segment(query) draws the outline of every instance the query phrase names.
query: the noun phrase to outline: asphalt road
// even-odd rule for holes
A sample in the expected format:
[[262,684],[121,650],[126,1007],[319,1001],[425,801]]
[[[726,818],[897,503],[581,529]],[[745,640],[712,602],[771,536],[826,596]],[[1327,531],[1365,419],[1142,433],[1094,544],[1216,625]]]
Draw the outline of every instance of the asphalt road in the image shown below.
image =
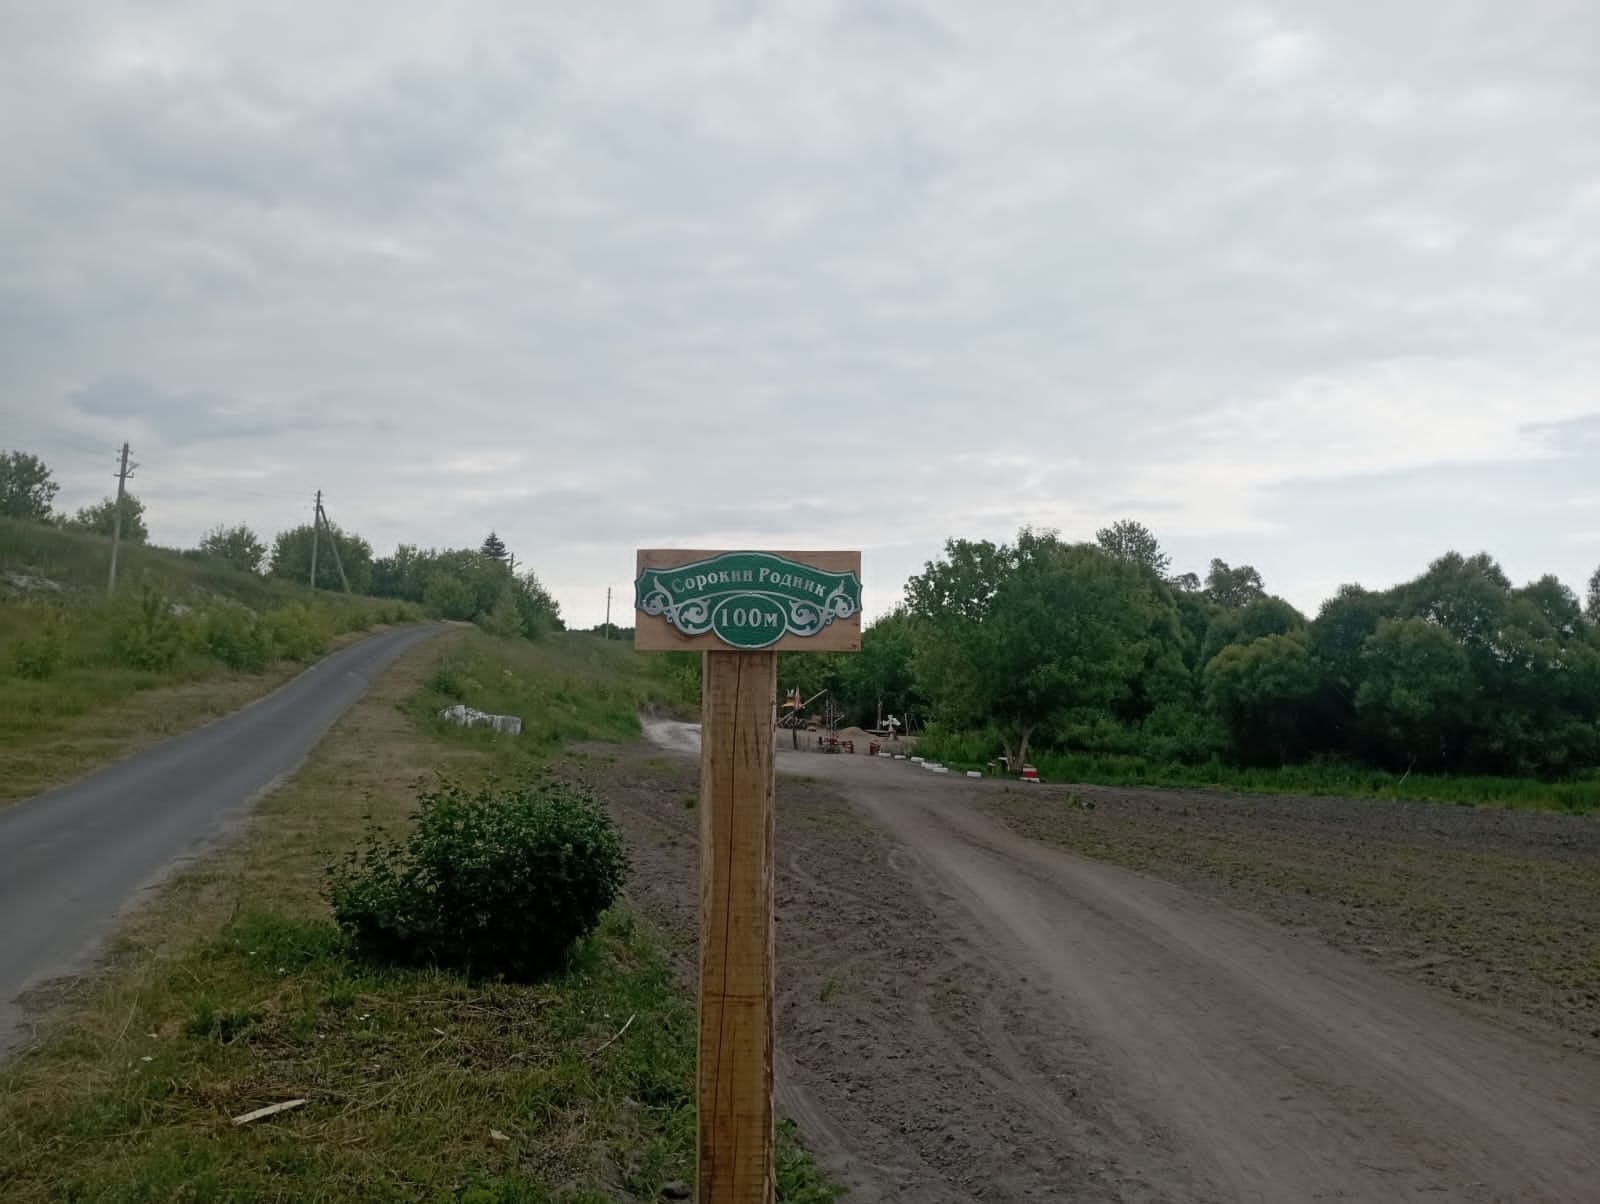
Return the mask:
[[0,811],[0,1052],[17,1045],[23,1036],[18,997],[33,986],[85,965],[124,908],[180,861],[216,841],[262,794],[299,765],[326,731],[405,650],[443,630],[434,625],[402,628],[370,637],[324,659],[270,695],[233,714],[106,767],[79,780]]

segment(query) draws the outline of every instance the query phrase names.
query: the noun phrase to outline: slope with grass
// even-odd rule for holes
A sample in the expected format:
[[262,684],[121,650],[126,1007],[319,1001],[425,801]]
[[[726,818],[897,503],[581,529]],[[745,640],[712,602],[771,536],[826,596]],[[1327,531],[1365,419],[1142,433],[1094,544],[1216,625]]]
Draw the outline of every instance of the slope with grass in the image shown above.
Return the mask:
[[[635,738],[638,707],[687,704],[655,661],[586,635],[560,635],[536,644],[459,629],[404,656],[336,726],[297,775],[262,802],[243,839],[175,879],[129,923],[113,964],[97,979],[41,1004],[39,1042],[0,1075],[0,1177],[8,1200],[168,1201],[448,1201],[475,1204],[574,1204],[659,1199],[670,1184],[692,1182],[694,1017],[651,926],[626,907],[613,908],[564,973],[529,988],[469,980],[451,972],[376,966],[356,959],[331,922],[322,895],[325,868],[358,843],[370,823],[397,832],[414,808],[418,785],[444,773],[465,784],[538,774],[557,753],[582,767],[584,746]],[[789,1204],[819,1204],[834,1197],[791,1138],[782,1146],[779,1198]],[[455,700],[524,717],[522,739],[439,721],[436,709]],[[238,1127],[230,1119],[272,1103],[301,1099],[298,1109]]]
[[0,686],[7,703],[0,711],[0,805],[22,799],[140,747],[231,711],[278,686],[307,662],[374,626],[415,620],[421,613],[404,603],[357,597],[310,596],[305,590],[203,558],[137,545],[122,548],[116,597],[105,596],[110,541],[97,535],[0,518]]

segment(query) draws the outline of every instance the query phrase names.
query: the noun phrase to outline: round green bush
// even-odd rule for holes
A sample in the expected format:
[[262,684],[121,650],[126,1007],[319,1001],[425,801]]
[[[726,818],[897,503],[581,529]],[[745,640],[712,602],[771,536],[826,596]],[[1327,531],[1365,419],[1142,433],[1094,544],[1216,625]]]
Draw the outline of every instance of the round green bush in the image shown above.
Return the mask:
[[414,827],[402,843],[371,834],[363,848],[329,870],[328,894],[337,922],[362,952],[385,961],[455,966],[474,974],[526,980],[559,968],[573,944],[592,930],[623,884],[628,862],[617,828],[587,787],[553,780],[535,785],[470,789],[450,782],[423,793]]

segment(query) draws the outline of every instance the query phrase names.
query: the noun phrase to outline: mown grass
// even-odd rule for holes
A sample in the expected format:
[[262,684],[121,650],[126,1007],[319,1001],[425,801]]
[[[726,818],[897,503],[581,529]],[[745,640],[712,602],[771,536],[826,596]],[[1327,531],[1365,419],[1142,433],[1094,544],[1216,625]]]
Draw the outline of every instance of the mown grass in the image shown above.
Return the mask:
[[[297,775],[262,803],[244,838],[169,883],[123,934],[113,965],[46,1015],[41,1042],[0,1074],[0,1196],[9,1201],[446,1201],[476,1204],[657,1200],[672,1181],[693,1182],[694,1012],[670,970],[659,934],[627,907],[614,908],[561,974],[531,987],[468,980],[454,973],[377,966],[357,958],[332,924],[321,896],[323,867],[357,842],[369,823],[396,829],[413,809],[417,784],[443,771],[465,781],[536,772],[568,742],[626,739],[638,729],[623,710],[672,700],[647,658],[576,635],[508,642],[461,628],[408,653],[332,731]],[[529,739],[451,728],[434,718],[440,672],[456,673],[471,706],[522,713]],[[797,1204],[820,1204],[835,1197],[787,1127],[781,1135],[779,1199]],[[240,1127],[230,1118],[284,1099],[306,1099],[303,1108]]]
[[380,624],[419,619],[416,609],[393,601],[309,595],[291,585],[165,550],[134,546],[123,549],[117,597],[104,596],[108,539],[12,520],[0,520],[0,728],[0,805],[29,796],[140,746],[233,709],[270,690],[339,642]]
[[[1277,768],[1232,767],[1215,762],[1199,765],[1154,762],[1135,756],[1041,752],[1029,758],[1045,781],[1130,787],[1145,786],[1222,790],[1244,793],[1327,796],[1587,813],[1600,812],[1600,772],[1565,781],[1548,782],[1532,779],[1416,774],[1405,775],[1337,763],[1321,762]],[[918,738],[917,753],[962,770],[983,768],[1000,752],[997,742],[981,737],[931,732]]]

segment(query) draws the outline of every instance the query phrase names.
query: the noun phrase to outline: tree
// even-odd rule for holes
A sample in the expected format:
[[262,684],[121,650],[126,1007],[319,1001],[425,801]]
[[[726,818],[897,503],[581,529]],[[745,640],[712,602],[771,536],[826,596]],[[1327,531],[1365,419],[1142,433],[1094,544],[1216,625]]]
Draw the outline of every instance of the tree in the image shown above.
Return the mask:
[[1216,610],[1205,634],[1201,658],[1202,666],[1229,644],[1247,643],[1268,635],[1285,635],[1303,631],[1306,627],[1306,619],[1290,604],[1279,597],[1263,595],[1239,608]]
[[199,549],[203,554],[213,557],[245,572],[259,573],[267,555],[267,547],[248,526],[241,524],[233,527],[218,526],[208,531],[201,539]]
[[1207,594],[1219,605],[1229,608],[1241,608],[1266,595],[1260,573],[1253,566],[1241,565],[1236,568],[1219,559],[1212,559],[1206,581]]
[[[108,495],[101,502],[80,509],[71,521],[72,527],[110,537],[116,532],[117,499]],[[142,544],[148,541],[148,529],[144,518],[145,506],[135,495],[128,491],[122,498],[120,537],[129,543]]]
[[1467,655],[1456,637],[1443,627],[1418,618],[1381,619],[1376,630],[1364,643],[1362,658],[1364,674],[1355,696],[1355,708],[1380,754],[1394,767],[1420,762],[1426,768],[1449,767],[1457,756],[1456,744],[1467,726],[1473,682]]
[[1592,623],[1600,624],[1600,567],[1598,567],[1590,578],[1587,585],[1586,608],[1587,617]]
[[1437,623],[1453,633],[1466,649],[1478,667],[1485,668],[1497,657],[1496,647],[1511,601],[1511,584],[1500,566],[1484,552],[1467,559],[1452,551],[1434,561],[1423,575],[1403,588],[1407,613]]
[[1187,572],[1171,577],[1168,581],[1169,586],[1174,590],[1181,593],[1199,593],[1202,588],[1202,583],[1199,577],[1193,572]]
[[1145,566],[1157,576],[1164,578],[1171,564],[1171,558],[1162,551],[1154,534],[1141,523],[1130,519],[1124,519],[1096,532],[1096,543],[1108,555]]
[[530,571],[513,577],[515,591],[514,598],[523,624],[524,634],[530,639],[536,639],[550,632],[564,630],[564,624],[560,616],[558,603],[539,581],[534,572]]
[[473,621],[492,610],[513,578],[504,562],[493,559],[477,550],[464,548],[432,552],[428,556],[423,597],[424,604],[443,618]]
[[1553,575],[1548,574],[1516,591],[1514,597],[1531,603],[1562,639],[1570,639],[1579,632],[1583,619],[1583,608],[1574,592]]
[[21,451],[0,452],[0,516],[31,521],[43,522],[50,520],[52,503],[59,489],[48,468],[37,456]]
[[1034,733],[1072,708],[1105,708],[1125,696],[1146,659],[1146,645],[1164,589],[1143,567],[1110,556],[1094,545],[1064,545],[1054,533],[1022,529],[1015,545],[949,541],[944,556],[907,584],[908,608],[915,621],[915,670],[940,719],[955,726],[996,728],[1009,758],[1025,761]]
[[376,596],[398,598],[418,603],[422,603],[426,580],[426,575],[434,556],[433,552],[422,552],[414,545],[400,544],[392,556],[380,558],[373,565],[372,593]]
[[1246,644],[1232,644],[1220,651],[1204,669],[1205,690],[1215,712],[1228,728],[1240,759],[1248,763],[1287,764],[1303,751],[1306,704],[1318,687],[1317,667],[1300,638],[1288,635],[1269,635]]
[[481,546],[480,550],[482,555],[497,562],[506,560],[508,553],[506,545],[492,529]]
[[[863,725],[876,724],[879,714],[897,716],[904,722],[907,711],[923,709],[912,669],[915,646],[914,620],[902,606],[881,617],[863,631],[860,652],[842,657],[840,691],[847,712]],[[825,659],[813,654],[799,654],[811,659]],[[780,685],[793,685],[786,679]]]
[[317,548],[316,588],[339,591],[343,588],[335,561],[332,544],[336,539],[338,556],[354,593],[366,594],[371,586],[373,569],[371,545],[359,535],[346,532],[333,523],[326,523],[318,534],[310,523],[278,533],[275,538],[269,575],[301,583],[309,583],[313,545]]
[[1393,617],[1396,609],[1395,600],[1383,594],[1367,590],[1356,584],[1343,585],[1334,597],[1324,602],[1309,631],[1310,648],[1324,668],[1325,676],[1351,703],[1363,674],[1362,655],[1365,643],[1385,617]]

